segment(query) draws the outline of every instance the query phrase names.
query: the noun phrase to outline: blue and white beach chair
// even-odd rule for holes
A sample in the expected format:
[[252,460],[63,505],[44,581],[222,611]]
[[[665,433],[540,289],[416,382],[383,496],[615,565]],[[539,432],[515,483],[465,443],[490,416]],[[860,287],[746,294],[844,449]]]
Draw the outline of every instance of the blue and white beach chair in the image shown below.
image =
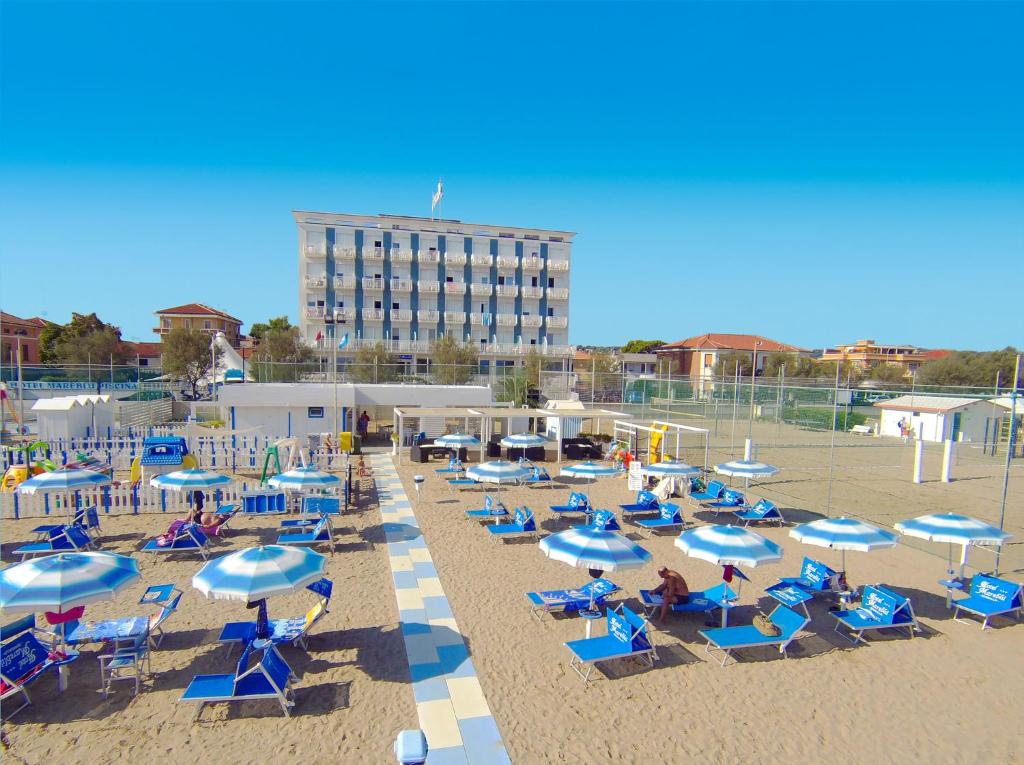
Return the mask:
[[294,705],[291,695],[291,684],[297,677],[273,646],[262,649],[262,656],[252,667],[248,666],[253,651],[251,643],[243,652],[234,674],[198,675],[192,679],[180,700],[198,704],[193,720],[198,720],[204,705],[211,703],[226,703],[266,699],[277,700],[286,716],[290,717],[290,710]]
[[623,658],[637,658],[653,667],[657,654],[649,635],[649,626],[647,620],[635,613],[622,603],[616,609],[607,611],[607,635],[566,642],[565,646],[573,653],[569,666],[582,677],[586,686],[592,671],[597,662],[607,661]]
[[678,506],[672,503],[665,502],[660,504],[658,511],[660,515],[656,518],[637,520],[636,524],[640,527],[654,533],[664,530],[679,531],[684,524],[684,521],[681,510]]
[[780,603],[769,615],[769,620],[781,630],[779,635],[766,635],[752,625],[734,626],[702,630],[698,633],[708,641],[704,652],[711,654],[715,649],[723,652],[721,664],[724,668],[731,653],[741,649],[757,647],[777,647],[782,656],[786,658],[788,646],[796,636],[810,621],[809,617],[803,616]]
[[576,589],[570,590],[559,590],[525,593],[531,604],[531,613],[541,621],[543,614],[558,612],[570,613],[591,608],[591,602],[596,609],[602,606],[609,596],[619,591],[620,587],[607,579],[597,578]]
[[705,508],[711,510],[717,514],[724,511],[733,512],[745,506],[745,499],[742,493],[733,489],[725,489],[718,500],[712,501],[705,501],[700,504]]
[[[333,590],[333,582],[329,579],[323,578],[305,587],[319,596],[318,600],[304,616],[287,619],[273,619],[268,621],[266,627],[270,635],[269,639],[275,644],[291,643],[308,650],[307,639],[313,627],[328,613]],[[225,623],[217,642],[226,643],[229,654],[234,644],[247,644],[256,638],[257,625],[255,621]]]
[[329,517],[325,515],[321,517],[309,531],[280,534],[275,544],[284,545],[295,545],[313,547],[320,545],[327,545],[332,555],[335,553],[335,541],[333,535],[333,529]]
[[503,539],[526,536],[536,536],[537,530],[533,513],[527,507],[515,508],[513,523],[499,524],[485,527],[493,538],[499,538]]
[[962,610],[982,618],[982,630],[988,627],[990,619],[994,616],[1016,612],[1016,618],[1021,619],[1023,584],[980,574],[973,577],[969,594],[967,598],[954,601],[954,620],[961,621],[958,613]]
[[708,501],[716,501],[720,499],[726,488],[724,483],[717,480],[713,480],[708,483],[703,492],[692,492],[686,496],[688,499],[698,504]]
[[58,526],[51,531],[49,538],[43,541],[30,543],[14,550],[13,555],[20,555],[23,561],[28,557],[39,555],[47,555],[59,552],[79,552],[88,550],[92,548],[93,542],[83,527],[73,524],[68,526]]
[[652,492],[641,490],[637,495],[634,503],[619,506],[624,516],[639,513],[649,514],[658,512],[660,507],[658,499]]
[[558,515],[567,514],[581,514],[588,515],[591,511],[591,506],[588,498],[585,494],[575,491],[571,493],[567,504],[559,506],[550,506],[550,510]]
[[744,522],[743,525],[748,527],[751,523],[774,522],[780,526],[784,525],[784,519],[780,511],[776,505],[770,501],[763,498],[758,500],[753,506],[737,508],[733,511],[738,519]]
[[499,519],[509,514],[507,509],[501,501],[496,501],[489,495],[485,495],[483,508],[467,510],[464,512],[467,518],[480,521],[490,521],[499,522]]
[[588,523],[576,525],[573,528],[582,529],[586,528],[607,531],[620,531],[621,527],[614,513],[609,510],[594,510],[590,515]]
[[867,642],[863,636],[865,632],[892,629],[906,629],[911,638],[918,629],[916,617],[909,599],[881,585],[868,585],[863,588],[860,608],[830,612],[837,619],[836,628],[837,633],[840,626],[845,626],[850,632],[849,639],[853,642]]
[[209,539],[197,524],[188,523],[180,526],[176,529],[172,538],[166,545],[159,544],[159,537],[147,541],[140,551],[168,554],[185,554],[198,553],[205,561],[208,557]]
[[[690,592],[687,603],[674,603],[670,611],[680,613],[701,613],[710,618],[716,611],[723,610],[723,627],[726,620],[725,613],[735,607],[738,596],[727,583],[723,582],[715,586],[702,591]],[[648,617],[663,606],[664,600],[660,594],[655,594],[652,590],[641,589],[639,592],[642,603]]]
[[533,464],[531,474],[520,482],[524,485],[533,485],[552,482],[552,478],[547,469]]
[[482,482],[469,478],[459,478],[455,479],[448,479],[447,483],[450,490],[461,490],[469,488],[474,488],[483,486]]
[[450,474],[461,475],[465,470],[463,463],[455,457],[451,457],[446,467],[435,469],[434,472],[438,474]]
[[341,510],[339,497],[323,496],[308,496],[303,498],[302,503],[302,513],[310,515],[339,515]]
[[[30,614],[6,626],[0,632],[0,638],[4,641],[0,647],[0,705],[3,708],[3,719],[8,720],[11,716],[32,702],[26,687],[51,669],[59,669],[77,659],[80,654],[71,651],[62,658],[52,655],[50,650],[34,635],[35,623],[35,614]],[[7,699],[20,694],[24,700],[20,707],[10,710],[7,705]]]

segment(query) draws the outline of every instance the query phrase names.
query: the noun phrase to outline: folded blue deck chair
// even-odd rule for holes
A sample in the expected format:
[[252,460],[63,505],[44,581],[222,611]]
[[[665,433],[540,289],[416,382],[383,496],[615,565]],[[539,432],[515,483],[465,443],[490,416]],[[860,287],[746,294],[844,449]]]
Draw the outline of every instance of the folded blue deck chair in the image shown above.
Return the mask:
[[643,519],[636,521],[637,525],[653,533],[664,530],[680,530],[684,523],[684,521],[681,510],[678,506],[672,503],[665,502],[660,504],[658,518]]
[[541,620],[545,613],[561,612],[570,613],[590,608],[592,601],[595,608],[602,606],[609,596],[620,590],[619,586],[607,579],[597,578],[576,589],[570,590],[557,590],[525,593],[531,604],[531,613]]
[[[691,591],[687,603],[674,603],[670,611],[682,613],[700,613],[710,616],[716,611],[721,610],[727,611],[735,606],[738,596],[727,583],[723,582],[703,591]],[[642,588],[639,592],[642,603],[648,617],[663,606],[664,601],[661,595]]]
[[[6,720],[32,702],[26,687],[51,669],[58,668],[77,659],[79,655],[76,651],[64,655],[52,653],[33,633],[35,620],[32,614],[4,627],[2,633],[6,641],[0,647],[0,704],[3,708],[3,716]],[[22,705],[12,710],[7,708],[7,699],[20,694],[23,699]]]
[[610,531],[620,531],[621,527],[614,513],[609,510],[595,510],[590,514],[590,518],[588,522],[584,524],[575,525],[574,528],[579,529],[583,529],[587,528],[592,529]]
[[144,552],[185,554],[198,553],[205,560],[208,556],[209,539],[197,524],[188,523],[180,526],[175,530],[173,537],[164,544],[159,544],[161,538],[155,538],[147,541],[140,551]]
[[909,599],[881,585],[868,585],[863,588],[860,608],[830,612],[837,620],[835,629],[838,633],[840,626],[845,626],[850,632],[849,639],[853,642],[867,642],[863,636],[865,632],[892,629],[906,629],[912,638],[918,628],[915,615]]
[[635,613],[622,603],[616,609],[607,611],[607,635],[566,642],[565,646],[573,653],[569,666],[582,677],[586,686],[592,671],[597,662],[634,657],[639,659],[652,667],[657,657],[656,651],[650,639],[647,620]]
[[435,469],[434,472],[440,474],[459,474],[463,473],[465,469],[461,461],[456,458],[450,458],[447,466],[442,468]]
[[687,495],[688,499],[699,504],[706,501],[716,501],[721,497],[726,488],[724,483],[718,480],[714,480],[709,482],[703,492],[691,493]]
[[497,523],[500,518],[508,515],[508,509],[499,501],[495,501],[489,494],[485,496],[483,507],[478,509],[465,510],[466,517],[475,520],[482,521],[491,520]]
[[92,540],[82,526],[73,524],[68,526],[59,526],[50,532],[49,538],[43,541],[31,543],[14,550],[13,555],[20,555],[23,561],[29,556],[44,555],[60,552],[80,552],[90,549],[93,545]]
[[784,525],[784,519],[780,511],[776,505],[770,501],[762,498],[752,506],[748,507],[737,508],[733,511],[738,519],[744,522],[743,525],[747,526],[751,523],[769,523],[774,522],[780,526]]
[[640,490],[637,495],[634,503],[622,505],[619,506],[622,511],[624,516],[628,514],[645,513],[649,514],[658,512],[659,508],[659,502],[656,496],[651,492],[644,490]]
[[330,496],[308,496],[303,498],[302,503],[302,512],[311,515],[339,515],[341,511],[339,498]]
[[745,500],[742,493],[733,489],[725,489],[718,500],[712,501],[704,501],[701,503],[704,508],[712,510],[716,513],[724,511],[734,512],[737,509],[745,506]]
[[[291,643],[308,651],[307,639],[314,626],[328,613],[334,584],[330,579],[323,578],[305,587],[319,596],[317,602],[304,616],[281,619],[272,619],[268,621],[269,638],[273,644]],[[225,623],[217,642],[226,643],[229,654],[234,644],[247,644],[256,638],[257,625],[255,621]]]
[[192,679],[180,700],[198,704],[193,720],[198,720],[204,706],[209,703],[225,703],[267,699],[277,700],[286,716],[290,717],[290,709],[294,706],[290,685],[297,677],[273,646],[262,649],[262,655],[257,663],[248,668],[250,658],[254,653],[251,643],[243,652],[234,674],[198,675]]
[[485,527],[493,538],[505,538],[524,536],[535,536],[537,532],[536,525],[533,513],[527,507],[515,508],[513,523],[499,524]]
[[550,510],[557,514],[589,514],[591,510],[590,502],[587,496],[583,493],[574,491],[570,493],[569,499],[566,505],[554,506],[550,506]]
[[1023,584],[980,574],[973,577],[968,597],[954,601],[954,620],[963,621],[957,617],[962,610],[982,618],[982,630],[987,629],[990,619],[994,616],[1016,612],[1016,618],[1021,618]]
[[332,556],[335,552],[335,543],[332,526],[328,516],[322,516],[309,531],[299,531],[292,533],[280,534],[275,544],[284,545],[297,545],[313,547],[319,545],[328,545]]
[[737,626],[700,630],[699,634],[708,641],[705,647],[705,652],[711,654],[715,649],[724,652],[720,664],[724,667],[732,651],[755,647],[777,647],[781,654],[786,658],[788,645],[803,628],[809,623],[810,619],[780,604],[769,615],[769,619],[780,631],[779,635],[766,635],[752,625]]

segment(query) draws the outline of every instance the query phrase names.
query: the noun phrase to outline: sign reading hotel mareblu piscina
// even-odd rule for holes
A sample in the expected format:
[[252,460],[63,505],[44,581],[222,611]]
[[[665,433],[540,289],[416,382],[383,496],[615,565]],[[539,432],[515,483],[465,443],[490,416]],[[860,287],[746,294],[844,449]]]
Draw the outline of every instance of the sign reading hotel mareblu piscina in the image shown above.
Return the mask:
[[93,391],[98,389],[115,390],[136,390],[140,387],[138,382],[119,382],[115,383],[105,382],[93,382],[45,381],[30,381],[19,383],[15,381],[9,381],[6,386],[13,388],[21,387],[27,390],[72,390]]

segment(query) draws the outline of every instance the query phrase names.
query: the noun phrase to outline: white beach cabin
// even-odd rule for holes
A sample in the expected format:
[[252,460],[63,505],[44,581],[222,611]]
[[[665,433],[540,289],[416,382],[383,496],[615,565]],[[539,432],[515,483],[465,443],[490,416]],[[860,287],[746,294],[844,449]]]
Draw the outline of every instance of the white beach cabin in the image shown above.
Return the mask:
[[901,396],[874,404],[881,412],[880,435],[897,437],[901,435],[900,421],[909,423],[912,438],[932,442],[941,442],[949,439],[956,441],[983,442],[985,438],[986,422],[992,415],[992,404],[984,399],[914,394]]

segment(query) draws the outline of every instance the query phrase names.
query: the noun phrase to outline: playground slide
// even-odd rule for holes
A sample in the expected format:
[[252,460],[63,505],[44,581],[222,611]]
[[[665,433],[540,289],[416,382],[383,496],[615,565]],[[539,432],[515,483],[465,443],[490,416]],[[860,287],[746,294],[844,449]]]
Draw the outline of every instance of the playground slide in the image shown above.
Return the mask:
[[665,434],[667,430],[667,426],[662,426],[652,423],[651,427],[657,430],[650,434],[649,455],[649,463],[653,464],[659,461],[658,451]]

